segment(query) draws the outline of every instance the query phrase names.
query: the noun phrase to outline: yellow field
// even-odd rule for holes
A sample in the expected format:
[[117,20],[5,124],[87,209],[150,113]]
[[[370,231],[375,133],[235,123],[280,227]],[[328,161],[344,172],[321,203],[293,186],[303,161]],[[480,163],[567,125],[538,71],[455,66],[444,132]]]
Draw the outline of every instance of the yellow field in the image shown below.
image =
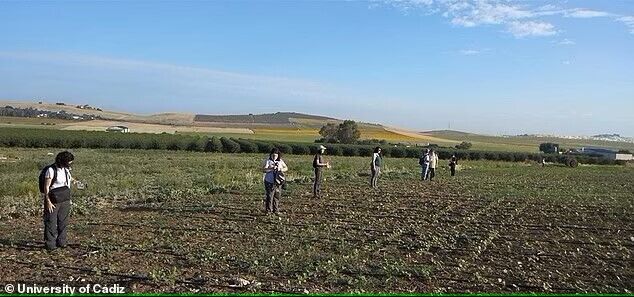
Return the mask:
[[100,120],[76,122],[68,124],[60,125],[60,129],[65,130],[75,130],[98,131],[105,131],[108,127],[121,125],[129,128],[132,133],[168,133],[172,134],[177,133],[220,133],[243,134],[253,134],[252,130],[244,128],[222,128],[210,127],[188,126],[163,125],[157,124],[134,123],[130,122],[109,121]]

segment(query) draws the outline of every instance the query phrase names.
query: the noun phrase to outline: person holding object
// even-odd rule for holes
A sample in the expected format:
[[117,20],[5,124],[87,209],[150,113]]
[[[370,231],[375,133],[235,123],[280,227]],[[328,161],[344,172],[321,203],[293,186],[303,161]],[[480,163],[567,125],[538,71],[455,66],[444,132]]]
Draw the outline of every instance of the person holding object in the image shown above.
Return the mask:
[[264,205],[265,203],[265,210],[267,214],[271,212],[277,214],[279,210],[279,200],[281,196],[281,191],[285,181],[284,174],[288,169],[286,164],[282,159],[281,153],[278,148],[273,148],[268,157],[264,162],[263,169],[264,174],[265,196]]
[[451,172],[451,176],[455,176],[456,170],[456,166],[458,165],[458,161],[456,155],[457,154],[453,154],[449,162],[450,172]]
[[377,188],[378,179],[380,174],[382,163],[381,152],[381,148],[377,146],[374,150],[372,157],[371,168],[371,176],[370,183],[372,188]]
[[314,157],[313,161],[314,175],[315,173],[313,188],[313,198],[321,198],[321,188],[323,172],[323,168],[330,168],[329,162],[324,163],[323,156],[324,152],[325,154],[326,146],[320,145],[317,153]]
[[54,164],[45,167],[40,174],[39,181],[39,185],[42,196],[44,209],[43,211],[44,233],[45,247],[50,251],[60,248],[65,248],[67,244],[67,230],[71,208],[71,184],[73,180],[70,171],[70,167],[74,159],[73,154],[67,151],[63,151],[56,156]]

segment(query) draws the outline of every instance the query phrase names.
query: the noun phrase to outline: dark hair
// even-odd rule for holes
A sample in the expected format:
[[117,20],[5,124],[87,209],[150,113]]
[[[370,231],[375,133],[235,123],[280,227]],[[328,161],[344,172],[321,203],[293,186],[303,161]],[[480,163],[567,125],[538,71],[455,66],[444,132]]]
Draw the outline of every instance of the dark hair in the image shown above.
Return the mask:
[[381,148],[377,146],[376,148],[375,146],[374,153],[378,153],[379,151],[380,149],[381,151]]
[[70,167],[70,162],[74,160],[74,155],[68,151],[65,151],[58,153],[55,159],[55,165],[58,167],[62,168],[66,168]]
[[279,149],[277,148],[273,148],[270,153],[269,156],[269,158],[271,158],[273,154],[278,154],[278,158],[275,160],[273,161],[277,161],[281,160],[282,155]]

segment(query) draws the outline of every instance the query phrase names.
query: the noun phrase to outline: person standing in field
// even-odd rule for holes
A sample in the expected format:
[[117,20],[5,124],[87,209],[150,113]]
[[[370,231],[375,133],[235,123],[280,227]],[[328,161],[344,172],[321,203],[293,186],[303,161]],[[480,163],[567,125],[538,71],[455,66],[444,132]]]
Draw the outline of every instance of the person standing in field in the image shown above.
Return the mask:
[[377,188],[378,179],[381,172],[382,161],[381,152],[381,148],[377,146],[374,150],[372,157],[371,170],[371,176],[370,183],[372,188]]
[[323,168],[330,168],[329,162],[324,162],[323,157],[324,152],[325,154],[326,146],[320,145],[317,153],[314,157],[313,163],[314,173],[315,174],[313,188],[313,198],[321,198],[321,188],[323,172]]
[[74,159],[74,155],[67,151],[63,151],[56,156],[54,164],[45,167],[40,174],[39,181],[39,186],[43,201],[43,212],[44,234],[45,246],[47,250],[51,251],[57,248],[65,248],[67,245],[67,229],[69,222],[71,207],[71,184],[73,179],[70,173],[70,167]]
[[265,195],[264,203],[266,212],[267,214],[271,212],[277,214],[279,210],[279,200],[281,196],[281,191],[285,181],[284,174],[288,169],[286,164],[282,159],[281,152],[275,147],[270,153],[268,158],[264,161],[263,168],[264,175]]
[[432,151],[431,149],[429,159],[430,157],[429,166],[429,180],[432,181],[435,176],[435,172],[438,164],[438,156],[434,149]]
[[423,153],[421,157],[419,159],[419,164],[421,167],[421,180],[424,181],[428,178],[429,170],[429,161],[430,163],[429,149],[426,149]]
[[455,176],[456,170],[456,166],[458,165],[458,161],[456,155],[457,154],[453,154],[449,162],[450,172],[451,172],[451,176]]

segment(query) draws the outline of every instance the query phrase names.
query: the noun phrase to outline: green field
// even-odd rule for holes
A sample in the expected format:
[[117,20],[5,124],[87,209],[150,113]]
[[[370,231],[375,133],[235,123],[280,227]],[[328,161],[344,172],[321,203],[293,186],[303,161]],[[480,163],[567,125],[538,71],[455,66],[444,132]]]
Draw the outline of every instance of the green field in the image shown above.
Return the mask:
[[311,156],[287,156],[289,186],[281,201],[281,216],[267,216],[263,214],[260,165],[264,155],[125,150],[75,150],[74,176],[88,183],[88,189],[74,191],[74,205],[69,248],[49,254],[42,247],[41,209],[35,181],[40,167],[52,161],[54,150],[0,148],[0,276],[0,284],[23,279],[35,282],[62,282],[79,278],[91,283],[119,283],[137,292],[403,292],[581,292],[624,293],[632,290],[634,245],[633,166],[581,166],[575,169],[554,165],[543,168],[533,163],[462,161],[457,177],[449,177],[443,160],[436,181],[421,183],[416,159],[386,159],[379,191],[368,188],[368,159],[359,157],[327,157],[335,166],[326,172],[323,199],[311,199]]
[[560,144],[561,148],[601,147],[629,150],[634,152],[634,143],[630,143],[609,141],[574,139],[567,139],[547,137],[523,136],[503,137],[479,135],[475,134],[450,131],[438,131],[429,133],[430,135],[444,139],[460,141],[470,141],[473,145],[473,149],[500,151],[511,151],[538,152],[539,148],[539,144],[549,142]]

